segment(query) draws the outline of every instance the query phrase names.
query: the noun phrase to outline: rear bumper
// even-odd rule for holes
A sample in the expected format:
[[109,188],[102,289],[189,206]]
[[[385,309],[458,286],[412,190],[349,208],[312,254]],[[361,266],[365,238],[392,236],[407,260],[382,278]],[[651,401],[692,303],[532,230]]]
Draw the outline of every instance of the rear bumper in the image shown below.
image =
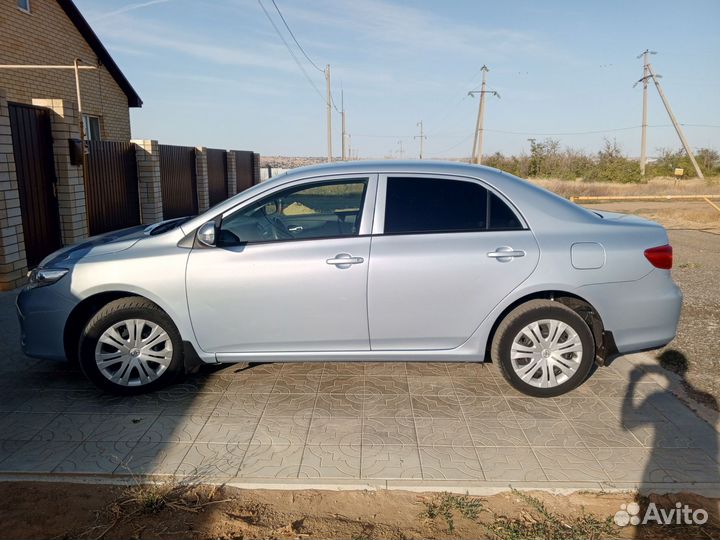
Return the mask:
[[26,288],[21,291],[16,300],[16,309],[21,329],[21,344],[23,352],[28,356],[39,358],[55,360],[65,360],[64,337],[64,330],[67,319],[77,302],[67,297],[59,282],[45,287],[39,287],[31,289]]
[[663,347],[673,340],[676,334],[682,305],[682,293],[672,279],[669,271],[656,269],[638,281],[590,285],[577,289],[577,293],[593,305],[601,316],[605,330],[611,332],[618,352],[627,353]]

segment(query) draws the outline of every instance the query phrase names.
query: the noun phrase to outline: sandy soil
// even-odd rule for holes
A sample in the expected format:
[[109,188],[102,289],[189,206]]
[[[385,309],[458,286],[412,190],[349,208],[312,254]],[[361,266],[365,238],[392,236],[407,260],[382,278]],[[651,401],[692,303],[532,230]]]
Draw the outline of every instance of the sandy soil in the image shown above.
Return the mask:
[[[196,486],[177,498],[170,498],[163,504],[149,504],[142,497],[143,489],[103,485],[18,482],[0,483],[0,538],[141,538],[145,539],[178,538],[207,539],[266,538],[467,538],[507,537],[518,523],[527,526],[544,526],[548,521],[515,493],[507,492],[487,497],[463,499],[480,502],[479,513],[475,519],[464,518],[457,509],[452,510],[454,530],[449,533],[447,521],[441,516],[431,519],[424,515],[429,505],[442,499],[442,494],[395,491],[301,491],[243,490],[227,487]],[[544,504],[550,513],[562,516],[559,531],[546,536],[567,538],[576,535],[595,537],[644,538],[703,538],[718,537],[717,500],[709,500],[693,495],[679,495],[673,499],[665,497],[653,499],[662,507],[671,509],[676,499],[695,508],[716,509],[705,526],[629,526],[621,528],[613,526],[601,534],[583,533],[573,525],[572,516],[593,515],[602,521],[613,517],[621,505],[635,500],[630,494],[578,493],[568,496],[536,492],[531,494]],[[487,528],[499,526],[499,534],[493,534]],[[647,500],[640,500],[641,507],[645,507]]]

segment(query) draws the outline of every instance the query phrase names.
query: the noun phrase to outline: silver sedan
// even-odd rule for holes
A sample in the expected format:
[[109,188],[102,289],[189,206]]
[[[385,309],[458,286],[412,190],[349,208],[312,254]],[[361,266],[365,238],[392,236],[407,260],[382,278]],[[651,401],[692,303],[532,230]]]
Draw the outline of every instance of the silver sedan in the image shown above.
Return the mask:
[[633,216],[587,210],[518,178],[490,168],[447,162],[407,161],[362,161],[297,169],[246,190],[198,216],[103,235],[53,253],[35,269],[17,301],[24,351],[30,356],[54,359],[78,359],[84,373],[98,386],[114,393],[138,393],[163,386],[201,363],[313,361],[495,361],[511,385],[530,396],[557,396],[583,383],[595,362],[601,365],[611,355],[665,346],[675,335],[683,297],[671,278],[672,252],[665,229],[658,224]]

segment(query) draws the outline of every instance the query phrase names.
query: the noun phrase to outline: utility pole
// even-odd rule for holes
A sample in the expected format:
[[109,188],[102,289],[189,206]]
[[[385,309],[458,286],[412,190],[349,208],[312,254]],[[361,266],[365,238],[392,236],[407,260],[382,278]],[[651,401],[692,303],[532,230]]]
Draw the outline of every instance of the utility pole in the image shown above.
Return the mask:
[[649,77],[648,70],[648,56],[651,54],[657,54],[656,51],[651,51],[647,49],[636,58],[643,58],[643,76],[641,80],[643,84],[643,100],[642,123],[640,165],[641,175],[645,177],[645,172],[647,160],[647,155],[646,144],[647,140],[646,136],[647,128],[648,102],[648,81]]
[[350,160],[354,159],[353,158],[353,153],[351,141],[351,134],[347,134],[348,142],[348,155]]
[[468,92],[468,96],[473,96],[476,94],[480,94],[479,106],[472,154],[471,163],[481,164],[482,160],[483,130],[483,123],[485,103],[485,94],[490,93],[500,98],[499,94],[494,90],[486,91],[486,75],[489,70],[486,65],[483,65],[481,69],[482,73],[482,82],[480,91],[472,91]]
[[402,140],[398,140],[399,150],[399,158],[402,159],[404,158],[403,142]]
[[700,179],[704,179],[704,176],[685,137],[681,127],[678,122],[662,89],[658,80],[659,76],[654,73],[651,64],[647,63],[646,65],[648,74],[652,79],[664,105],[667,113],[685,150],[695,170],[697,175]]
[[325,68],[326,88],[327,122],[327,161],[331,162],[333,158],[332,153],[332,120],[331,107],[332,103],[330,73],[330,66],[328,63]]
[[347,157],[346,150],[346,113],[344,107],[344,93],[341,89],[341,130],[342,132],[341,137],[342,157],[342,161],[346,161]]
[[420,129],[420,135],[418,136],[414,136],[414,139],[420,139],[419,159],[422,160],[423,158],[423,144],[425,139],[427,139],[428,138],[424,135],[423,126],[423,122],[421,121],[416,124],[418,125]]

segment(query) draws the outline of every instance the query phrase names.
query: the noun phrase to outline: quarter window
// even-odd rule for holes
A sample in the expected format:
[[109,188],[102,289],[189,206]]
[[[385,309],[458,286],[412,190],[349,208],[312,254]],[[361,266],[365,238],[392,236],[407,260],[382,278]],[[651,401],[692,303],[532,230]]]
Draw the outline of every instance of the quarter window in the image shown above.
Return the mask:
[[299,185],[273,194],[236,212],[222,221],[218,244],[223,247],[246,243],[354,236],[359,234],[362,211],[367,184],[367,179],[348,180]]
[[477,183],[467,181],[443,179],[400,177],[392,177],[387,180],[385,219],[385,234],[462,232],[483,231],[490,229],[518,229],[523,227],[511,209],[498,197]]

